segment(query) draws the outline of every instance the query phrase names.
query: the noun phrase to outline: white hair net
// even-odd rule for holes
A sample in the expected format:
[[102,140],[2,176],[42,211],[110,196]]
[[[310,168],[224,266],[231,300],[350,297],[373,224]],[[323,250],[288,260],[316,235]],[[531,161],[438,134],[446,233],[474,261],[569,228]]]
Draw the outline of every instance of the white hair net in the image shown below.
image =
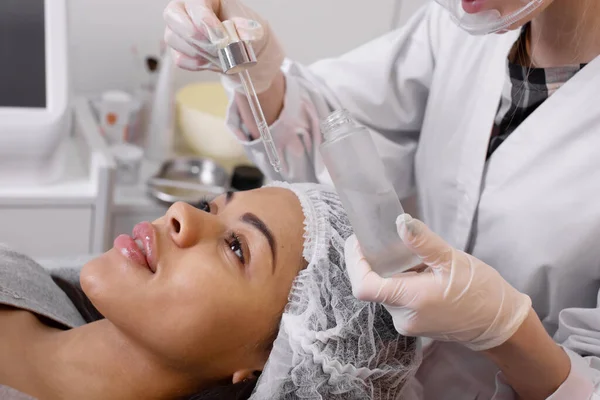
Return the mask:
[[308,263],[307,268],[301,271],[293,283],[288,303],[282,317],[279,332],[267,363],[259,379],[251,399],[371,399],[380,400],[401,398],[403,386],[416,370],[421,360],[420,348],[416,339],[402,336],[395,331],[391,317],[381,305],[359,301],[353,295],[344,260],[344,245],[346,238],[352,234],[352,227],[336,193],[324,186],[313,184],[289,184],[277,182],[271,185],[286,188],[294,192],[300,200],[305,218],[305,225],[303,257]]

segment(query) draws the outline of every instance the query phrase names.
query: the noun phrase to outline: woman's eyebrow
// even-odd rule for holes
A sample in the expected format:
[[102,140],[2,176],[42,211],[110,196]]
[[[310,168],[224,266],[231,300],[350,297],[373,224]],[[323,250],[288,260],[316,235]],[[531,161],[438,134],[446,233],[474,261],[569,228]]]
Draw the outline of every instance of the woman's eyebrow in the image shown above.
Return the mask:
[[[241,217],[241,221],[250,225],[262,233],[266,238],[268,243],[271,250],[272,258],[272,273],[274,273],[275,269],[276,252],[277,244],[274,236],[266,224],[258,217],[254,214],[250,213],[246,213]],[[226,205],[232,201],[234,196],[234,192],[229,190],[226,194],[225,205]]]
[[273,274],[275,270],[276,250],[276,241],[274,236],[270,230],[262,220],[255,215],[251,213],[247,213],[242,216],[241,220],[246,223],[254,227],[264,235],[267,240],[271,250],[272,256],[272,270]]

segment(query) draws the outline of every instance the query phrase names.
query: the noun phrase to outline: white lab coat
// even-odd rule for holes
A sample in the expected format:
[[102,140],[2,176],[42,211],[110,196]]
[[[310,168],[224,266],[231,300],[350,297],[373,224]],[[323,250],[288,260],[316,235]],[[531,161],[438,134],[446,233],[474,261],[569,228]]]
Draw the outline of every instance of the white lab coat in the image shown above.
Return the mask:
[[[321,61],[308,68],[292,62],[286,62],[286,100],[280,118],[271,129],[285,164],[284,178],[293,181],[328,181],[318,153],[320,119],[342,105],[371,130],[399,195],[404,198],[416,193],[419,217],[453,246],[466,250],[497,269],[509,283],[532,298],[534,308],[550,334],[568,351],[573,366],[568,379],[550,399],[600,399],[600,204],[600,56],[583,69],[525,120],[486,162],[486,150],[505,81],[507,56],[519,33],[473,37],[456,27],[442,8],[433,3],[420,10],[407,25],[338,58]],[[504,383],[495,366],[479,355],[454,344],[438,343],[426,348],[426,357],[417,377],[426,399],[512,399],[515,394]],[[251,158],[274,179],[260,141],[244,142]],[[232,103],[227,121],[233,129],[240,129],[239,111]]]

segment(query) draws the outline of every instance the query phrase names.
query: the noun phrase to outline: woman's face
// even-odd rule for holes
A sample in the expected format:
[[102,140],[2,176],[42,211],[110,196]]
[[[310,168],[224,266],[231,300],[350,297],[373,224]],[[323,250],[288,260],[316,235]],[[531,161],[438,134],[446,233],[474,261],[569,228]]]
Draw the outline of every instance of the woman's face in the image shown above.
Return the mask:
[[[240,370],[260,370],[269,354],[263,343],[276,332],[280,316],[286,303],[293,279],[305,265],[302,257],[303,241],[303,213],[297,197],[290,191],[280,188],[263,188],[257,190],[224,195],[199,209],[182,203],[174,204],[163,217],[151,223],[138,224],[132,237],[122,235],[116,239],[114,248],[84,266],[81,275],[82,287],[98,310],[129,338],[162,360],[178,367],[201,368],[212,373],[211,379],[223,379]],[[144,250],[140,250],[134,239],[138,240]]]

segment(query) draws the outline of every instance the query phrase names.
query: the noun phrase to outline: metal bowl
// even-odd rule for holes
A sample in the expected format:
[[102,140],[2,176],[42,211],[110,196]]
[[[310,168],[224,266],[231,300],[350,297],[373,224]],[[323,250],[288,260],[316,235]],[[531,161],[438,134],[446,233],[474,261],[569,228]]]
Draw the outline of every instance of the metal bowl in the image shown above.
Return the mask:
[[149,194],[161,202],[170,204],[181,201],[192,204],[197,204],[204,200],[209,200],[229,190],[231,177],[223,167],[210,159],[194,157],[182,157],[165,161],[157,173],[146,182]]

